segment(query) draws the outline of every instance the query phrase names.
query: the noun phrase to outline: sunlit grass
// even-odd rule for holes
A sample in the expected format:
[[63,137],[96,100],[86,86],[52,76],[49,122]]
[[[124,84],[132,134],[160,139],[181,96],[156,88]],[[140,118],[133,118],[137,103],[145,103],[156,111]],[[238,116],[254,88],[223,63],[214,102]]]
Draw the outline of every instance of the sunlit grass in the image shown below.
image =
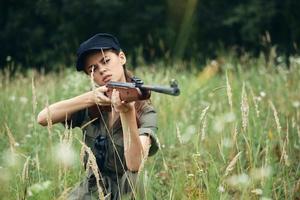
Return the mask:
[[[281,64],[268,68],[263,59],[239,60],[233,57],[225,57],[213,62],[209,62],[204,70],[199,71],[194,68],[186,70],[179,64],[165,67],[162,63],[156,65],[139,68],[136,74],[148,84],[167,85],[172,78],[176,78],[181,88],[181,96],[175,97],[152,93],[152,102],[155,106],[159,116],[159,130],[157,134],[161,145],[161,150],[154,156],[148,159],[142,174],[147,185],[146,190],[149,199],[184,199],[292,199],[300,196],[300,92],[300,67],[299,58],[292,58],[289,70]],[[37,124],[36,115],[46,105],[62,99],[74,96],[90,89],[89,78],[70,69],[57,74],[42,75],[34,71],[30,71],[25,75],[19,74],[12,78],[1,74],[0,97],[0,137],[1,160],[0,169],[0,196],[6,199],[63,199],[65,195],[84,175],[84,170],[80,163],[81,134],[79,129],[67,130],[61,125],[45,128]],[[66,152],[63,157],[61,151]]]

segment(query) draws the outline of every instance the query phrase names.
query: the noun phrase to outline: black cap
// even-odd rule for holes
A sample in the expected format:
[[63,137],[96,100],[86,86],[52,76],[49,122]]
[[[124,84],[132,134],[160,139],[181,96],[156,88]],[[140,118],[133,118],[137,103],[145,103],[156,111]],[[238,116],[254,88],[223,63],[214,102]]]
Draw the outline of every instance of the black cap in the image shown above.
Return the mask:
[[119,42],[117,39],[117,38],[110,34],[104,33],[99,33],[95,35],[82,43],[81,44],[77,51],[77,60],[76,65],[77,71],[82,71],[84,68],[84,58],[87,52],[93,50],[109,49],[113,49],[119,51],[121,50]]

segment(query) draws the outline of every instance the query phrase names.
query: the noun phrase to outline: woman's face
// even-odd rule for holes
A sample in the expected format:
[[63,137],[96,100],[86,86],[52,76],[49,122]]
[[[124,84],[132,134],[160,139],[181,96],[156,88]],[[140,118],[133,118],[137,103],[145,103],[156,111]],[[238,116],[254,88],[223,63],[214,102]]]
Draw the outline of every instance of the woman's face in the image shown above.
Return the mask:
[[123,66],[126,62],[126,58],[125,55],[122,51],[118,54],[112,51],[108,50],[104,51],[101,51],[89,54],[86,58],[85,63],[84,71],[90,76],[93,76],[93,80],[99,85],[104,85],[108,82],[111,81],[126,82]]

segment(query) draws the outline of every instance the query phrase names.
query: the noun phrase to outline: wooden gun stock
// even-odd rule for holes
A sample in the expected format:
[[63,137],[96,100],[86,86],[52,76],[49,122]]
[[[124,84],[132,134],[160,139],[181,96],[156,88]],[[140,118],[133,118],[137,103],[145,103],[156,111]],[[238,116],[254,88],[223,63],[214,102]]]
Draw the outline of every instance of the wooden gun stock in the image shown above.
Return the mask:
[[110,99],[112,94],[113,89],[119,90],[120,98],[122,101],[129,102],[143,100],[149,99],[151,95],[151,91],[149,90],[140,89],[139,87],[136,87],[129,83],[110,82],[105,86],[108,88],[108,91],[105,93]]

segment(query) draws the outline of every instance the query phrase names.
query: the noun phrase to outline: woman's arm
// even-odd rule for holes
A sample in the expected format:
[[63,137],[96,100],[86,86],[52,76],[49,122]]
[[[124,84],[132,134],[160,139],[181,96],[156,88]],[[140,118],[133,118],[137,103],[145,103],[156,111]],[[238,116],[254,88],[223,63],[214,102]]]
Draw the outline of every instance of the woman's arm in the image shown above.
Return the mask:
[[134,106],[133,108],[124,113],[120,112],[120,116],[123,129],[124,149],[125,158],[127,167],[130,171],[138,171],[140,168],[143,161],[143,160],[147,158],[151,142],[150,137],[146,136],[139,136],[139,133],[136,120],[136,114]]
[[38,115],[37,119],[38,123],[44,126],[47,126],[49,121],[53,124],[60,122],[62,122],[67,119],[69,119],[71,115],[75,112],[93,105],[96,103],[100,105],[105,105],[110,104],[110,101],[108,97],[106,97],[103,93],[108,90],[107,89],[106,87],[100,87],[93,91],[87,92],[83,94],[66,100],[60,101],[44,108]]
[[126,104],[128,103],[121,102],[118,91],[114,90],[112,94],[112,103],[115,110],[120,113],[120,116],[122,125],[123,133],[124,147],[124,151],[126,163],[127,168],[131,171],[138,171],[140,168],[143,160],[147,158],[151,142],[150,137],[144,136],[140,136],[137,125],[135,108],[132,103]]

